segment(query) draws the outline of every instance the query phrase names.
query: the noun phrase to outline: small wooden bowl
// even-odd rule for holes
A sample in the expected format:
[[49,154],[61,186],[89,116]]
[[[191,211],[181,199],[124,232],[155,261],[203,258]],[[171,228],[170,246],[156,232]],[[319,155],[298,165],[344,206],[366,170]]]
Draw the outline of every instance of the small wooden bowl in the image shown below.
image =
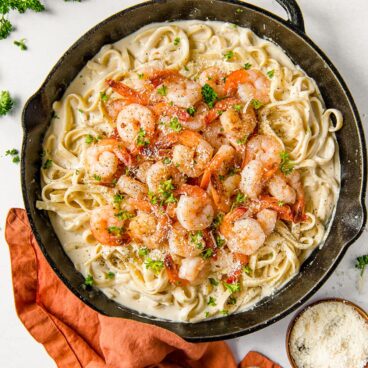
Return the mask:
[[[291,333],[297,320],[301,317],[306,310],[318,304],[332,302],[339,302],[353,307],[365,320],[368,325],[368,313],[363,310],[362,308],[350,301],[344,299],[338,298],[328,298],[326,299],[322,299],[312,303],[303,308],[293,319],[289,324],[286,336],[286,349],[289,361],[292,368],[298,368],[291,353],[290,348],[290,343]],[[368,368],[368,364],[363,368]]]

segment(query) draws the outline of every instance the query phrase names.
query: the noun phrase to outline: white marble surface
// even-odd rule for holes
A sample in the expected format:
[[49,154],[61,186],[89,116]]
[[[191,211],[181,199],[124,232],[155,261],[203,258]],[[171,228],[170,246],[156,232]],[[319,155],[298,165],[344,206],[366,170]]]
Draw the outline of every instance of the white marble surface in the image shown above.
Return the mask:
[[[0,41],[0,90],[7,89],[16,97],[17,106],[11,114],[0,119],[0,175],[1,179],[0,202],[1,243],[0,252],[0,286],[2,293],[0,300],[0,367],[14,368],[33,367],[55,367],[55,363],[49,357],[42,346],[35,342],[17,318],[15,311],[11,284],[9,255],[3,234],[6,212],[12,207],[23,207],[18,166],[12,163],[4,154],[7,149],[20,148],[22,135],[20,119],[22,107],[28,97],[34,93],[63,52],[80,36],[90,28],[107,17],[124,8],[139,2],[135,0],[84,0],[80,3],[66,2],[59,0],[45,0],[47,11],[43,13],[11,14],[11,18],[17,29],[8,40]],[[368,122],[368,106],[367,102],[368,90],[368,26],[367,22],[368,4],[367,0],[299,0],[306,22],[306,32],[328,55],[344,77],[355,99],[365,126]],[[368,309],[368,272],[366,272],[366,286],[359,292],[356,285],[358,273],[353,267],[355,256],[368,252],[368,234],[365,230],[363,235],[348,251],[338,268],[312,300],[329,296],[343,297],[353,301]],[[285,367],[289,367],[284,345],[286,328],[292,316],[290,316],[265,329],[247,336],[228,341],[238,360],[251,349],[263,352]],[[284,16],[283,10],[273,0],[255,0],[251,2]],[[13,45],[13,40],[25,37],[30,50],[23,52]]]

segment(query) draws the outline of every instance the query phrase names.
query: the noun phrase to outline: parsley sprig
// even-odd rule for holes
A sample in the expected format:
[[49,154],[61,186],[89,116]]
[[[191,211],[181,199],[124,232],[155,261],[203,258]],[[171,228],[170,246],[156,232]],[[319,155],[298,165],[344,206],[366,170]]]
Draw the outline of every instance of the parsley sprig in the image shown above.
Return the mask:
[[13,107],[14,103],[8,91],[1,91],[0,94],[0,116],[3,116],[7,114]]
[[280,170],[286,175],[287,175],[291,174],[294,168],[294,165],[290,162],[290,158],[289,153],[288,153],[284,151],[280,153],[281,161],[280,166]]
[[210,85],[206,83],[202,88],[202,95],[205,102],[210,108],[213,108],[216,101],[217,101],[218,97],[217,93],[214,90]]
[[356,268],[361,270],[361,276],[363,276],[363,274],[366,266],[367,268],[368,266],[368,254],[366,255],[365,255],[357,257],[355,266]]

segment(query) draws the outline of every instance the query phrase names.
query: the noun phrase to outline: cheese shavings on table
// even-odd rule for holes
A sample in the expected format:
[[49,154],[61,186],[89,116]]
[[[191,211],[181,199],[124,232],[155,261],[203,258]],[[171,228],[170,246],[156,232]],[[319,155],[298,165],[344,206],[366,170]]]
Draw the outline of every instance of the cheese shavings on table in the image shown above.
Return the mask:
[[364,368],[368,360],[368,323],[352,306],[339,302],[327,302],[317,304],[309,308],[297,319],[291,333],[290,342],[290,352],[298,368]]

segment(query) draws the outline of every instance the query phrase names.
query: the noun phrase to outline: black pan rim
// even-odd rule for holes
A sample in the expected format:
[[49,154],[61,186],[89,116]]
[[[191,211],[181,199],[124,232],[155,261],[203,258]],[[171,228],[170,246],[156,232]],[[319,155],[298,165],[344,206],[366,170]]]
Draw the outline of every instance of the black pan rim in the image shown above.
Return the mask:
[[[215,341],[243,336],[266,327],[280,320],[293,312],[303,303],[316,293],[332,274],[342,259],[350,245],[358,239],[362,232],[367,220],[367,210],[365,204],[367,177],[367,152],[363,128],[357,107],[351,94],[347,86],[339,72],[323,51],[304,33],[291,23],[272,13],[256,6],[235,0],[214,0],[217,2],[226,4],[230,3],[239,7],[260,13],[276,22],[280,23],[305,41],[322,59],[331,70],[335,76],[345,94],[353,113],[356,125],[358,129],[360,147],[362,154],[362,162],[360,170],[362,174],[361,180],[360,197],[355,199],[359,202],[360,207],[361,223],[355,234],[343,244],[340,253],[331,266],[309,292],[302,298],[287,308],[281,313],[270,319],[253,327],[236,332],[222,333],[223,334],[196,337],[190,336],[182,336],[183,339],[192,342],[198,342]],[[109,316],[109,314],[98,308],[85,297],[81,295],[77,289],[73,286],[69,282],[48,254],[47,250],[43,244],[34,221],[26,188],[27,184],[25,178],[25,159],[27,142],[28,136],[25,121],[25,112],[35,98],[41,95],[47,84],[64,60],[83,40],[99,30],[99,28],[115,19],[123,16],[134,10],[139,9],[160,1],[151,0],[122,10],[107,18],[93,27],[85,33],[64,53],[51,70],[38,90],[29,98],[24,107],[22,115],[22,125],[24,133],[21,158],[21,181],[23,198],[27,215],[31,228],[43,254],[53,270],[66,286],[81,300],[87,305],[96,311],[104,315]],[[148,315],[143,317],[149,319]],[[149,321],[141,323],[151,323]]]

